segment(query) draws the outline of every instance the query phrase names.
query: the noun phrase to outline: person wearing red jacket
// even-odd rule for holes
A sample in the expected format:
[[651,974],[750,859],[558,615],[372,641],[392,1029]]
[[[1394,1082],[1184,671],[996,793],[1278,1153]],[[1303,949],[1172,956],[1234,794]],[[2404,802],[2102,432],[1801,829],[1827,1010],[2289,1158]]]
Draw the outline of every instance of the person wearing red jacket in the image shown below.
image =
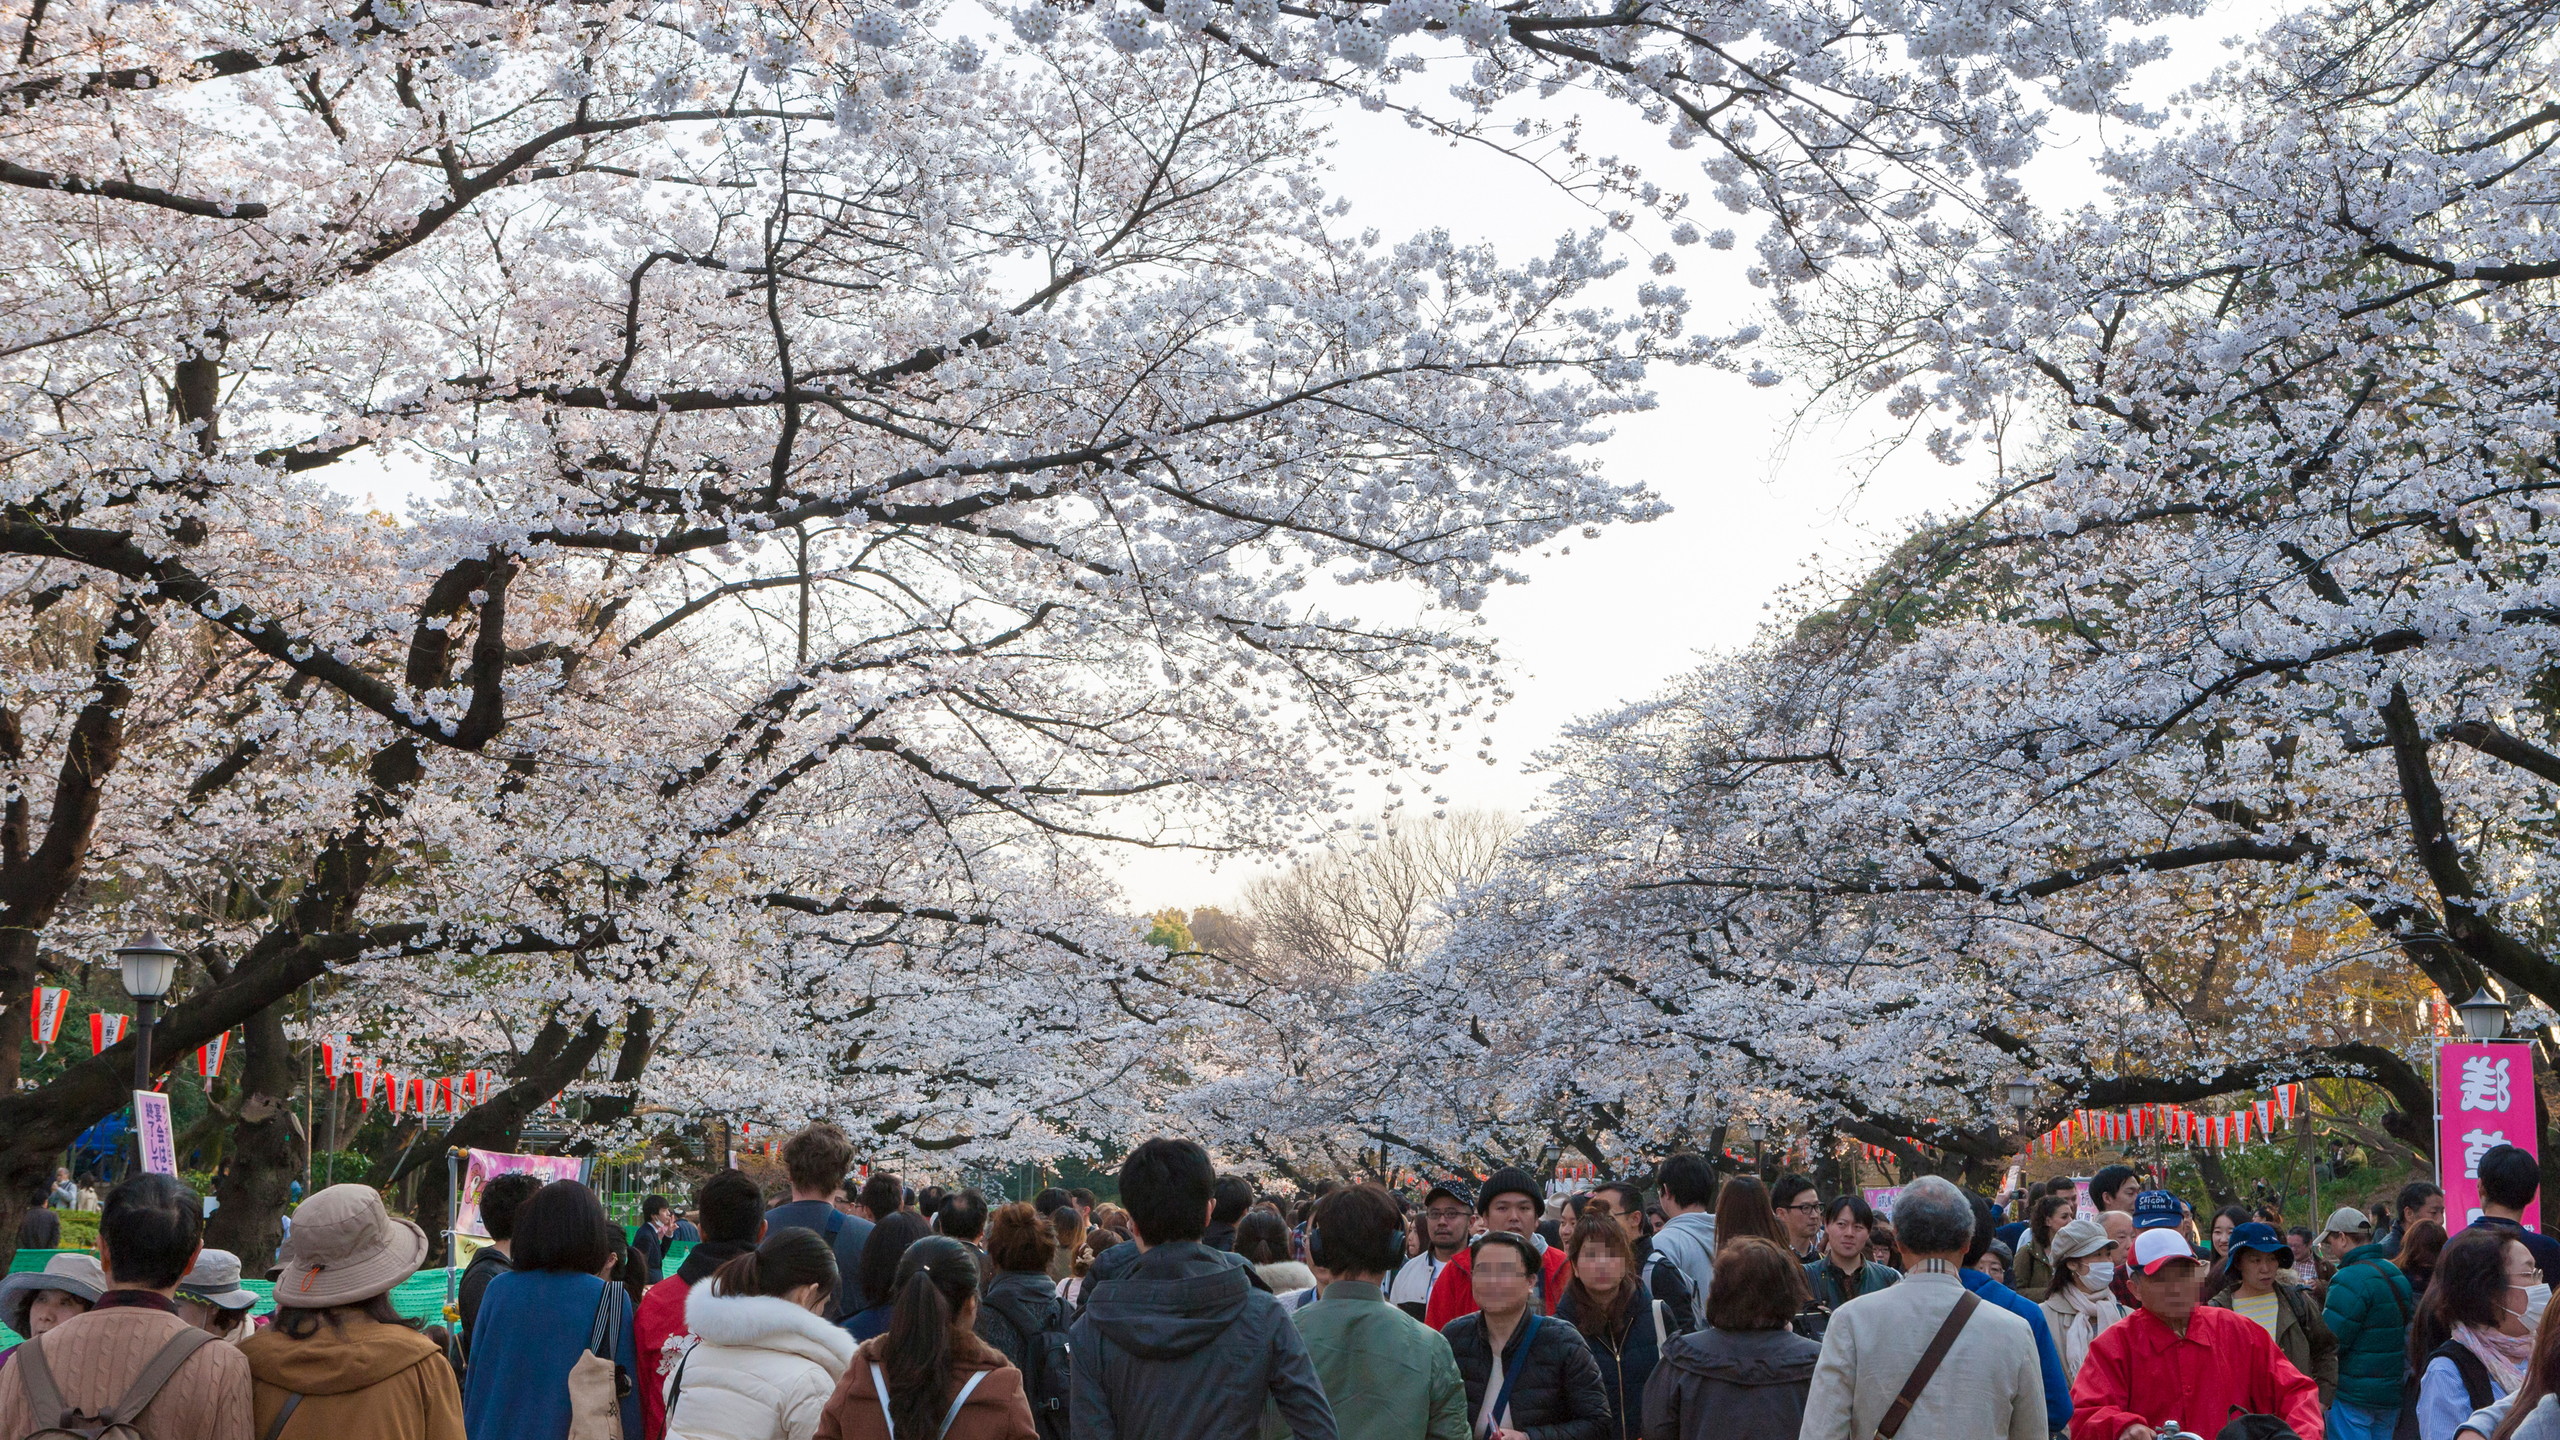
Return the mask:
[[689,1289],[729,1259],[754,1249],[765,1233],[763,1197],[752,1179],[732,1168],[709,1177],[696,1191],[695,1201],[703,1237],[676,1271],[649,1287],[633,1317],[638,1374],[634,1378],[642,1403],[642,1440],[662,1440],[666,1426],[664,1380],[691,1334],[685,1315]]
[[[1534,1301],[1540,1314],[1551,1313],[1568,1286],[1572,1274],[1562,1246],[1548,1245],[1536,1232],[1543,1199],[1536,1181],[1524,1170],[1506,1166],[1489,1176],[1477,1193],[1476,1208],[1484,1229],[1521,1235],[1541,1251],[1541,1275]],[[1441,1329],[1451,1320],[1476,1311],[1470,1268],[1471,1247],[1462,1247],[1438,1275],[1426,1302],[1424,1321],[1433,1330]]]
[[2173,1419],[2183,1431],[2217,1435],[2236,1413],[2270,1414],[2280,1419],[2303,1440],[2323,1440],[2317,1384],[2290,1363],[2264,1325],[2230,1310],[2198,1307],[2202,1266],[2186,1238],[2173,1229],[2141,1230],[2133,1249],[2134,1290],[2142,1308],[2096,1337],[2073,1384],[2072,1440],[2153,1440],[2162,1424]]

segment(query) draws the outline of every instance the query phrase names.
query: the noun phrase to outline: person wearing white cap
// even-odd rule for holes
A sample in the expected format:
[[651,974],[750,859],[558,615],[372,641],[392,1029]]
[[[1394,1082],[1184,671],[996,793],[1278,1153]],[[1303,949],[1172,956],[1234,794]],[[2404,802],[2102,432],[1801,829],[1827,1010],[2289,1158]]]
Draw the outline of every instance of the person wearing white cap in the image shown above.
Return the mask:
[[417,1270],[428,1254],[428,1238],[414,1222],[389,1214],[379,1193],[365,1185],[343,1184],[317,1191],[298,1207],[296,1224],[279,1252],[276,1321],[241,1344],[254,1380],[254,1421],[261,1440],[464,1440],[458,1383],[439,1346],[390,1306],[388,1294]]
[[201,1251],[196,1264],[181,1279],[175,1298],[182,1318],[218,1338],[238,1343],[253,1329],[250,1313],[261,1297],[241,1286],[241,1261],[235,1253],[208,1248]]
[[[70,1318],[90,1311],[108,1287],[103,1270],[96,1258],[84,1252],[63,1252],[50,1257],[42,1270],[8,1275],[0,1284],[0,1320],[19,1335],[30,1338],[44,1334]],[[6,1366],[14,1349],[0,1353],[0,1366]]]
[[2042,1305],[2066,1375],[2075,1379],[2095,1338],[2131,1313],[2114,1296],[2111,1289],[2122,1249],[2097,1216],[2074,1219],[2052,1233],[2045,1245],[2052,1263],[2053,1283]]
[[2266,1328],[2231,1311],[2198,1306],[2203,1266],[2185,1235],[2166,1227],[2139,1231],[2133,1248],[2134,1289],[2142,1308],[2097,1336],[2089,1348],[2073,1386],[2072,1440],[2150,1440],[2172,1420],[2182,1429],[2217,1434],[2235,1413],[2273,1415],[2306,1440],[2323,1433],[2317,1385],[2290,1363]]

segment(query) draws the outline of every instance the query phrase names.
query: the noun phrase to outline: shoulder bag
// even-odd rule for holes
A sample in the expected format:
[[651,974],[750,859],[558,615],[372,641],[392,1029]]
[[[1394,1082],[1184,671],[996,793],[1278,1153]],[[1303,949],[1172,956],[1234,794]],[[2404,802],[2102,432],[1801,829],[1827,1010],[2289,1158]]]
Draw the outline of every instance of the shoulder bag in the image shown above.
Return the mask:
[[1875,1431],[1876,1440],[1892,1440],[1966,1324],[1982,1303],[1974,1293],[1966,1291],[1952,1308]]

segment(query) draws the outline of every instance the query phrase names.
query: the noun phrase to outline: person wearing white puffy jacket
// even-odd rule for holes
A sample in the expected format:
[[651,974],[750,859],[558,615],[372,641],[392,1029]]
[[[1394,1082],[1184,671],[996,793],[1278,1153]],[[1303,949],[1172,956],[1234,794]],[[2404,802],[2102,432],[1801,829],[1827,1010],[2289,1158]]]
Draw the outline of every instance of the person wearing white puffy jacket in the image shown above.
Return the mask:
[[770,1235],[755,1251],[734,1257],[688,1294],[684,1314],[694,1342],[667,1375],[667,1440],[809,1440],[818,1427],[820,1413],[855,1355],[852,1337],[824,1318],[840,1280],[833,1252],[824,1240],[806,1230],[786,1229]]

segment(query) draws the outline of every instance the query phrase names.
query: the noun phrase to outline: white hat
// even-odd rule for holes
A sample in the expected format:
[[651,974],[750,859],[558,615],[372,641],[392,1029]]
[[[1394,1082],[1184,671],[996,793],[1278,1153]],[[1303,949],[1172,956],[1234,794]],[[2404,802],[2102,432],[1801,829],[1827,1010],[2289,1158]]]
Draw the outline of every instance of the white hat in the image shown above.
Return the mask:
[[2180,1260],[2197,1263],[2197,1258],[2187,1239],[2174,1229],[2154,1228],[2140,1232],[2135,1240],[2133,1262],[2137,1269],[2146,1274],[2156,1274],[2163,1265]]

